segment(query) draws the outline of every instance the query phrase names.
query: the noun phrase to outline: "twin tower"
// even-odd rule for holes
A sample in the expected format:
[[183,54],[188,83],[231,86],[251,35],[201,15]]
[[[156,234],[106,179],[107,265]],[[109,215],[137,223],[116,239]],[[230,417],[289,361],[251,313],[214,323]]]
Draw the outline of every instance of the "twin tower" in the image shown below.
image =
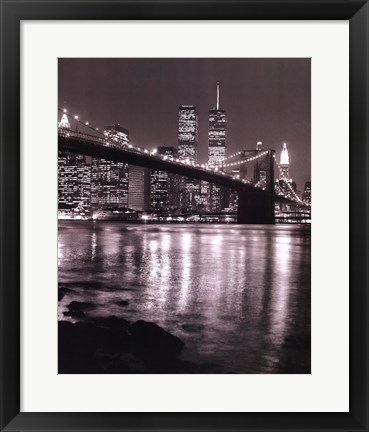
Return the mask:
[[[189,160],[197,163],[198,131],[198,116],[195,105],[180,105],[178,113],[178,157]],[[213,164],[225,160],[227,139],[227,126],[226,111],[220,108],[220,100],[219,83],[217,83],[217,89],[216,106],[209,111],[208,144],[208,163]],[[289,179],[289,158],[286,143],[284,143],[281,155],[280,162],[281,178],[285,179]]]
[[[197,162],[198,132],[198,114],[194,105],[180,105],[178,113],[178,156],[193,162]],[[209,110],[208,146],[208,163],[221,162],[225,157],[227,137],[227,133],[226,128],[227,124],[226,117],[226,111],[220,108],[220,102],[219,83],[217,83],[217,95],[215,108]]]

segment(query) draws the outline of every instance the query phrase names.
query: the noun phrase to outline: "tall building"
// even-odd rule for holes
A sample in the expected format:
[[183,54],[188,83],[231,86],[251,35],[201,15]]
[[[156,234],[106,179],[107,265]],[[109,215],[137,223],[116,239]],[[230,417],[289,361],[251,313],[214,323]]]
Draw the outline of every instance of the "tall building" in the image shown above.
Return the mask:
[[226,152],[227,134],[227,130],[226,111],[221,109],[220,108],[220,104],[219,83],[217,83],[217,98],[216,107],[209,111],[209,120],[208,143],[208,163],[215,163],[223,161],[225,158]]
[[[188,160],[192,162],[197,162],[198,130],[198,117],[195,105],[180,105],[178,112],[178,157],[181,159]],[[198,198],[200,194],[200,183],[198,180],[181,177],[179,184],[179,195],[180,207],[182,211],[187,212],[197,210],[198,204]]]
[[70,123],[67,115],[66,112],[64,112],[59,123],[58,122],[58,127],[62,129],[70,130]]
[[[169,173],[165,171],[155,170],[151,170],[150,189],[150,209],[159,213],[176,209],[179,207],[179,183],[180,177],[177,175]],[[177,158],[177,150],[175,147],[159,146],[157,150],[157,155],[164,155]]]
[[[79,205],[84,207],[87,212],[90,212],[91,198],[91,158],[84,156],[66,152],[58,151],[58,206],[62,207],[66,206],[75,207]],[[58,127],[66,132],[70,131],[70,123],[67,114],[64,112],[58,125]]]
[[188,159],[195,162],[197,161],[198,131],[198,117],[195,105],[180,105],[178,112],[178,154],[179,158],[184,159]]
[[288,180],[289,178],[289,156],[286,143],[284,143],[283,146],[283,148],[281,152],[280,161],[280,175],[282,179],[284,179]]
[[[98,158],[92,158],[91,177],[91,204],[94,209],[98,208],[107,207],[112,208],[127,207],[128,201],[128,165],[120,162],[116,162]],[[128,145],[129,141],[129,135],[128,131],[119,125],[104,126],[104,133],[107,143],[112,143],[116,146],[121,147]]]
[[58,152],[58,205],[65,205],[76,206],[79,204],[84,206],[86,210],[90,210],[91,201],[90,197],[91,191],[91,166],[87,157],[66,152]]
[[128,195],[128,208],[138,211],[148,211],[150,206],[150,174],[151,170],[148,168],[130,165],[129,168]]
[[[217,88],[216,107],[209,111],[208,147],[208,163],[211,164],[222,162],[225,158],[226,154],[227,130],[226,111],[220,108],[220,102],[219,83],[217,83]],[[209,206],[211,211],[220,211],[226,207],[228,207],[228,203],[226,203],[226,193],[225,189],[212,183],[210,186],[210,193],[209,197],[210,199]]]
[[305,184],[304,191],[302,196],[302,200],[306,203],[311,204],[311,183],[310,181],[306,181]]

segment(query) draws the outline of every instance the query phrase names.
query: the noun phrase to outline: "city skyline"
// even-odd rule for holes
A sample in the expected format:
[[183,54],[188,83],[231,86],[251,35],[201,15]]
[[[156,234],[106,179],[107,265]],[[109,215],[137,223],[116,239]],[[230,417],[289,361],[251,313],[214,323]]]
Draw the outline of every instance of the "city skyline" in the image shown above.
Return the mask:
[[[208,112],[216,107],[216,85],[219,80],[221,87],[221,108],[227,111],[227,155],[242,149],[254,149],[258,141],[263,141],[263,148],[275,149],[278,160],[284,142],[287,142],[290,160],[290,175],[297,183],[298,189],[303,190],[305,182],[310,180],[310,59],[59,59],[59,106],[67,108],[81,119],[102,128],[106,124],[120,124],[129,131],[131,143],[149,148],[176,145],[178,140],[178,106],[187,104],[196,106],[198,118],[198,161],[207,162],[208,144]],[[96,84],[91,87],[91,79]]]

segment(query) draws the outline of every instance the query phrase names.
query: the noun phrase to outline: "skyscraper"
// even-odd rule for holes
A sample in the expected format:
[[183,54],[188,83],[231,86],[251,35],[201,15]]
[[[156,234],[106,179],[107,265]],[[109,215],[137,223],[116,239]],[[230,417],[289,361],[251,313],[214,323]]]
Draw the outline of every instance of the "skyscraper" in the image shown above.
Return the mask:
[[227,136],[226,127],[226,111],[221,109],[220,108],[220,104],[219,83],[217,83],[217,96],[216,107],[209,111],[209,121],[208,144],[208,163],[215,163],[223,161],[225,159],[226,149]]
[[178,112],[178,154],[179,158],[184,159],[188,159],[195,162],[197,161],[198,130],[198,117],[195,105],[180,105]]
[[[195,105],[180,105],[178,112],[178,157],[181,159],[188,160],[192,162],[197,162],[198,129],[198,117]],[[198,180],[181,177],[179,187],[180,206],[183,211],[191,211],[197,209],[197,199],[200,193],[200,183]]]
[[58,205],[65,205],[76,206],[79,204],[83,205],[88,211],[90,210],[91,178],[91,167],[85,156],[64,152],[59,152],[58,157]]
[[[165,171],[152,170],[151,174],[150,191],[150,209],[156,212],[160,212],[172,210],[179,207],[179,176]],[[177,158],[177,150],[175,147],[159,146],[157,150],[157,155],[164,155]]]
[[[91,170],[91,203],[93,208],[110,207],[127,207],[128,195],[128,165],[120,162],[116,162],[98,158],[93,158]],[[123,147],[129,144],[129,135],[128,131],[119,125],[104,126],[104,134],[107,142],[113,143],[116,146]]]
[[64,112],[59,123],[58,122],[58,127],[62,129],[70,130],[70,123],[67,115],[66,112]]
[[149,210],[150,202],[150,169],[142,167],[130,165],[129,168],[128,195],[128,208],[138,211],[145,211]]
[[[226,111],[220,108],[220,100],[219,83],[217,83],[217,90],[216,107],[209,111],[208,147],[208,162],[211,164],[222,162],[225,158],[226,153],[227,131]],[[210,201],[209,206],[211,211],[219,211],[228,206],[225,202],[226,196],[225,189],[212,183],[210,186]]]
[[286,143],[283,143],[283,148],[281,152],[280,161],[280,175],[282,179],[284,179],[288,180],[289,178],[289,156],[287,148]]
[[[91,203],[90,197],[91,193],[91,169],[90,158],[80,155],[59,151],[58,154],[58,206],[62,207],[65,206],[75,207],[79,205],[83,206],[87,212],[89,212]],[[70,129],[70,123],[66,112],[64,112],[58,125],[58,127],[67,133]]]

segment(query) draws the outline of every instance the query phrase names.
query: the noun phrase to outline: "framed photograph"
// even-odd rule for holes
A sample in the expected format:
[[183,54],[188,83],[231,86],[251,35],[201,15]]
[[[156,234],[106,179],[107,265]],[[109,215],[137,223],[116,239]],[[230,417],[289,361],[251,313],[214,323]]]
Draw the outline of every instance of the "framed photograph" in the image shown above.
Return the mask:
[[67,430],[307,430],[368,430],[367,329],[367,279],[368,53],[368,2],[239,2],[81,1],[1,2],[1,93],[1,431]]

